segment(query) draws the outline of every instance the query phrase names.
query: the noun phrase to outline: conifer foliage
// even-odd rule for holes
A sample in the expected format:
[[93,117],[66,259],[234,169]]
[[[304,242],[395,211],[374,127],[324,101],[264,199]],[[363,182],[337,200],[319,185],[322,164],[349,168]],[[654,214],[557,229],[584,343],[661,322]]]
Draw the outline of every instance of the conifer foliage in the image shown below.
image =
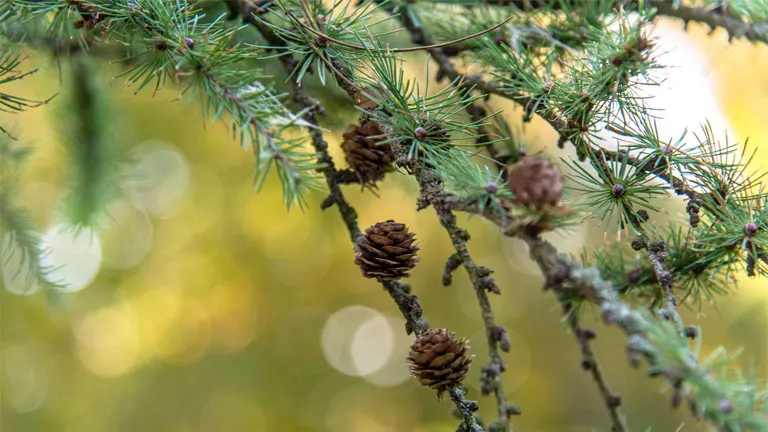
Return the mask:
[[[762,177],[745,168],[754,155],[745,145],[731,143],[702,120],[701,132],[685,132],[671,142],[658,135],[654,100],[644,97],[644,88],[657,83],[658,53],[649,29],[659,16],[703,24],[758,43],[768,43],[768,0],[375,0],[326,2],[319,0],[223,1],[165,0],[0,0],[0,111],[22,112],[46,103],[8,92],[7,85],[36,71],[21,69],[24,50],[44,48],[66,64],[76,95],[69,125],[78,125],[71,148],[74,172],[67,212],[74,226],[96,224],[113,194],[109,175],[115,152],[103,135],[98,84],[89,81],[95,58],[118,51],[123,58],[117,79],[137,93],[171,87],[198,104],[212,121],[229,122],[240,144],[254,153],[257,186],[272,172],[279,177],[287,207],[306,207],[308,194],[325,194],[323,209],[336,206],[358,254],[350,257],[393,298],[415,340],[409,361],[417,381],[441,394],[448,393],[460,418],[459,431],[509,431],[520,410],[503,388],[504,353],[512,349],[506,329],[496,324],[489,297],[501,294],[506,282],[494,280],[492,270],[475,262],[468,247],[469,233],[458,224],[457,213],[473,213],[498,225],[499,234],[524,241],[541,270],[545,289],[555,295],[608,411],[613,431],[628,431],[628,422],[641,427],[643,419],[626,419],[621,410],[622,398],[611,391],[590,344],[597,334],[579,323],[588,304],[599,309],[605,322],[624,331],[629,363],[669,382],[671,407],[687,406],[696,417],[723,431],[768,431],[767,402],[758,382],[735,371],[723,349],[702,356],[700,331],[683,323],[677,307],[713,302],[730,290],[735,276],[768,277],[768,204],[760,186]],[[469,344],[449,330],[430,330],[413,288],[401,281],[417,266],[415,234],[382,214],[381,221],[361,233],[354,208],[345,199],[343,185],[357,183],[373,194],[376,182],[393,175],[411,177],[421,191],[414,210],[433,209],[455,250],[446,263],[443,284],[450,285],[453,271],[463,268],[472,282],[485,325],[490,363],[470,368]],[[0,257],[21,252],[37,282],[58,290],[39,263],[44,251],[26,212],[12,194],[19,169],[3,169],[0,203]],[[574,147],[575,159],[556,154],[528,155],[501,115],[488,115],[487,98],[509,99],[520,107],[524,121],[541,118],[557,133],[559,148]],[[359,122],[344,133],[345,168],[331,158],[321,123],[325,111],[319,96],[303,85],[310,75],[329,88],[340,88],[359,112]],[[579,223],[585,218],[602,220],[616,241],[576,259],[562,254],[540,234]],[[403,72],[403,56],[411,51],[426,57],[441,88],[429,88],[429,79],[411,80]],[[495,404],[497,419],[484,421],[477,416],[478,402],[469,400],[460,383],[468,373],[480,375],[482,403]],[[7,125],[0,125],[2,164],[19,165],[25,152]],[[686,207],[686,219],[669,223],[657,214],[660,197],[680,199]],[[252,64],[254,59],[279,61],[283,75],[270,77]],[[408,34],[413,44],[395,48],[390,33]],[[286,95],[275,90],[286,78],[291,90]]]

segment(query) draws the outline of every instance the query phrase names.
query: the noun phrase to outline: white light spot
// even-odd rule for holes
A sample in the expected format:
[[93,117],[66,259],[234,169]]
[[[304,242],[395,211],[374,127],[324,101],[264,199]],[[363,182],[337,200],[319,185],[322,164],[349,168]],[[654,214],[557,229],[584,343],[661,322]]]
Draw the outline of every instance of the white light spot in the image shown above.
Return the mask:
[[101,266],[102,256],[100,243],[98,238],[90,228],[73,229],[64,225],[59,225],[47,230],[42,239],[42,245],[48,252],[41,258],[41,265],[52,269],[46,277],[50,282],[61,283],[66,291],[75,292],[84,289],[94,280]]
[[[360,376],[367,372],[370,373],[371,365],[367,363],[371,358],[361,355],[362,351],[369,348],[368,344],[358,338],[358,334],[365,336],[380,330],[380,325],[374,324],[362,327],[367,323],[377,318],[382,318],[381,314],[371,308],[360,306],[350,306],[336,312],[327,319],[321,334],[321,347],[327,362],[335,369],[344,374],[354,376]],[[357,360],[352,354],[352,344],[356,345],[355,350],[357,354]],[[381,365],[373,364],[373,366],[381,367]],[[361,371],[359,366],[364,366]]]
[[110,209],[106,226],[99,234],[102,241],[104,265],[118,269],[127,269],[135,266],[143,260],[151,248],[153,236],[153,225],[145,212],[124,201],[117,201]]
[[406,334],[404,330],[404,323],[402,318],[387,317],[386,321],[390,330],[393,342],[390,354],[386,360],[385,364],[374,372],[364,377],[365,380],[375,385],[382,387],[393,387],[403,383],[409,380],[410,376],[408,364],[405,360],[410,350],[410,347],[413,341],[413,337]]
[[384,366],[391,355],[394,342],[393,332],[388,323],[386,318],[382,316],[375,316],[359,326],[353,337],[350,348],[350,354],[352,358],[352,362],[359,375],[364,376],[369,375],[379,370]]
[[187,195],[190,178],[190,169],[184,156],[174,147],[168,143],[157,141],[149,141],[138,145],[133,150],[133,163],[126,166],[124,173],[125,179],[123,187],[135,205],[155,217],[166,218],[172,216],[180,207]]
[[2,237],[2,243],[0,243],[0,251],[2,251],[2,256],[0,256],[0,273],[2,276],[3,285],[7,291],[17,295],[31,295],[39,290],[39,286],[31,272],[30,264],[33,263],[31,259],[25,255],[23,249],[14,244],[12,234],[9,233]]

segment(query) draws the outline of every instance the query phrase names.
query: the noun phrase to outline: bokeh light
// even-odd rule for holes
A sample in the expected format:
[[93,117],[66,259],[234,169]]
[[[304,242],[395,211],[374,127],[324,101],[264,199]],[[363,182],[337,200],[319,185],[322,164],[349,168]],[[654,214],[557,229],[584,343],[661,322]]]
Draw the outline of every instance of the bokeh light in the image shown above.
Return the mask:
[[127,269],[138,265],[148,253],[152,245],[153,235],[153,225],[146,213],[142,209],[138,209],[126,201],[121,200],[116,202],[111,206],[105,226],[99,233],[102,245],[103,261],[106,266],[117,269]]
[[71,292],[79,291],[87,287],[96,277],[101,266],[102,256],[100,241],[92,229],[86,227],[78,228],[71,227],[65,224],[60,224],[49,229],[42,237],[42,247],[46,251],[41,260],[41,266],[51,270],[46,276],[50,282],[61,284],[64,290]]
[[133,204],[155,217],[166,218],[176,214],[187,195],[190,178],[190,169],[185,156],[169,143],[155,140],[149,140],[132,148],[131,163],[126,165],[123,174],[123,187]]
[[[382,366],[369,374],[362,376],[365,380],[379,387],[395,387],[409,380],[410,377],[408,365],[405,360],[410,350],[410,347],[413,341],[413,337],[408,335],[402,330],[403,324],[401,318],[390,317],[386,317],[385,321],[389,330],[384,331],[382,328],[382,333],[390,333],[393,344],[389,350],[389,355]],[[381,325],[383,320],[377,317],[368,321],[364,326],[372,324]],[[362,325],[355,336],[357,337],[361,336],[363,327]],[[355,346],[353,343],[353,350]]]
[[74,330],[79,358],[86,370],[100,377],[114,377],[122,375],[128,372],[136,365],[138,358],[138,343],[135,324],[132,315],[126,310],[114,307],[100,309],[90,312],[77,323]]
[[349,349],[353,365],[358,375],[365,376],[380,370],[386,363],[392,352],[394,341],[393,332],[386,318],[380,315],[372,317],[358,327],[352,338]]
[[368,375],[382,368],[392,354],[394,346],[392,330],[386,318],[375,310],[362,306],[349,306],[334,313],[326,321],[321,336],[321,346],[327,362],[335,369],[347,375],[358,376]]

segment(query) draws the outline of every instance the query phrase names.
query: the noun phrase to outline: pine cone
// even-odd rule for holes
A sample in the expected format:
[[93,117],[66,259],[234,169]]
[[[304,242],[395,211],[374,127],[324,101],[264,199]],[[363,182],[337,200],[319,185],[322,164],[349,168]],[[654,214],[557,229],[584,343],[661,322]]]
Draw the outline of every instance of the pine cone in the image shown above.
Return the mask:
[[459,386],[469,371],[469,366],[473,357],[468,353],[469,347],[465,339],[456,339],[454,333],[444,329],[429,329],[420,335],[413,343],[407,361],[410,365],[411,374],[421,385],[435,389],[438,393],[438,398],[442,397],[444,392]]
[[354,171],[363,185],[373,186],[375,182],[382,179],[385,173],[393,171],[394,153],[388,144],[380,145],[376,143],[384,139],[382,130],[376,122],[368,122],[361,125],[352,125],[343,135],[344,140],[341,146],[345,154],[345,160]]
[[389,220],[385,222],[379,222],[366,229],[365,235],[358,241],[355,247],[357,252],[355,263],[361,268],[363,276],[367,278],[375,278],[381,281],[386,280],[394,280],[410,276],[409,271],[413,269],[418,261],[416,255],[419,248],[415,243],[415,233],[409,232],[405,224]]
[[560,173],[548,159],[536,157],[527,157],[508,167],[508,181],[510,188],[515,195],[515,203],[540,209],[547,205],[556,206],[563,197],[564,187]]

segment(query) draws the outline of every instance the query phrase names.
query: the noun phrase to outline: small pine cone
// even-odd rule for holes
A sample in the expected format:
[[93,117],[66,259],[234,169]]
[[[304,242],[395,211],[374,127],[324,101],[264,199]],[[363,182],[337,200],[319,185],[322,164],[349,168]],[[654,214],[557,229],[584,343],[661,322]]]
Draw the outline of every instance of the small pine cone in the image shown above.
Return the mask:
[[379,222],[366,229],[365,235],[360,238],[355,247],[357,253],[355,261],[362,271],[363,276],[367,278],[375,278],[381,281],[386,280],[394,280],[410,276],[409,271],[413,269],[418,261],[416,255],[419,248],[415,243],[415,233],[409,232],[405,224],[389,220],[385,222]]
[[375,182],[382,179],[385,173],[393,171],[394,153],[389,144],[377,145],[378,142],[384,139],[383,132],[376,122],[368,122],[361,125],[354,125],[344,132],[341,146],[345,154],[345,159],[348,164],[355,172],[363,185],[373,186]]
[[468,373],[472,357],[468,352],[470,347],[465,339],[456,339],[454,333],[444,329],[429,329],[420,335],[413,343],[407,361],[410,365],[411,375],[422,385],[436,390],[440,399],[444,392],[459,386]]
[[508,167],[508,183],[515,196],[515,202],[522,205],[534,207],[540,209],[547,205],[556,206],[563,197],[564,187],[560,173],[547,159],[536,157],[527,157]]

